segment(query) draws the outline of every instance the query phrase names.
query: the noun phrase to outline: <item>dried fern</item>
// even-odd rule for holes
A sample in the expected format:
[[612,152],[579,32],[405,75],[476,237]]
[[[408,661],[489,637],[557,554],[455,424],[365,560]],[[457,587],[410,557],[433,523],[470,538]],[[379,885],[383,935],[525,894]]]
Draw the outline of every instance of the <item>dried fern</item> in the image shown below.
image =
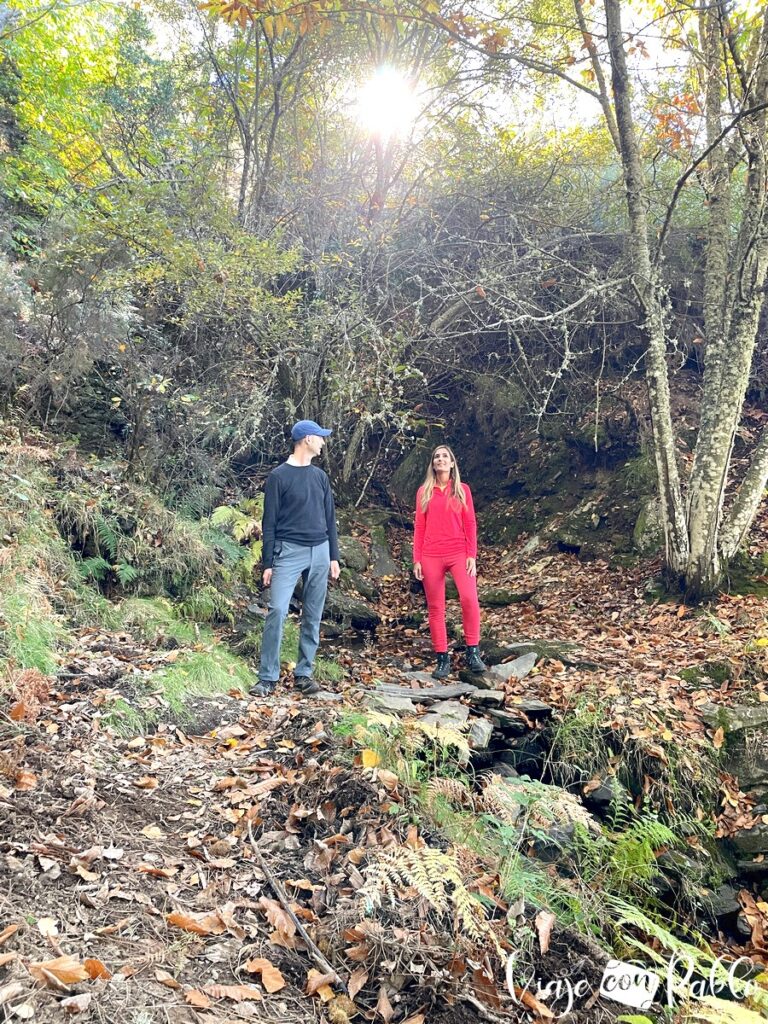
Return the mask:
[[441,796],[453,803],[465,807],[474,807],[474,799],[468,787],[461,780],[437,777],[430,780],[427,787],[430,796]]
[[365,870],[366,884],[359,892],[367,913],[381,905],[384,894],[395,906],[396,892],[408,887],[414,889],[420,898],[439,914],[453,913],[457,929],[475,943],[490,940],[499,949],[495,934],[486,918],[484,909],[466,888],[455,852],[442,851],[426,846],[416,849],[402,846],[397,848],[378,852]]

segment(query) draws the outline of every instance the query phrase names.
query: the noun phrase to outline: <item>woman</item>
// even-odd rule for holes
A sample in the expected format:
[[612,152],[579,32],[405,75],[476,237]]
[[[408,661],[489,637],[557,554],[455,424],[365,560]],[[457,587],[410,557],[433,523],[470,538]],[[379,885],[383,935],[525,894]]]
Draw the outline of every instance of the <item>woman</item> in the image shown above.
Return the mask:
[[486,670],[478,651],[480,619],[476,580],[477,529],[471,493],[467,484],[462,484],[455,456],[448,446],[440,445],[433,451],[424,481],[417,493],[414,544],[414,575],[424,584],[432,643],[437,656],[437,665],[431,677],[438,679],[446,678],[450,672],[445,615],[445,577],[448,572],[453,576],[460,598],[466,647],[466,665],[473,672],[480,673]]

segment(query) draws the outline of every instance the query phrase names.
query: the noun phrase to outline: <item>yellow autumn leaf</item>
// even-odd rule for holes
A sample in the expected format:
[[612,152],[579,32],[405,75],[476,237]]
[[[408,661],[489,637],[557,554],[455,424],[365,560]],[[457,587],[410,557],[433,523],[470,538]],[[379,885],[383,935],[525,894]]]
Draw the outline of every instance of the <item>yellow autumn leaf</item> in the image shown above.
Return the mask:
[[380,757],[375,751],[369,748],[365,748],[362,752],[362,763],[364,768],[373,768],[379,765],[380,761]]

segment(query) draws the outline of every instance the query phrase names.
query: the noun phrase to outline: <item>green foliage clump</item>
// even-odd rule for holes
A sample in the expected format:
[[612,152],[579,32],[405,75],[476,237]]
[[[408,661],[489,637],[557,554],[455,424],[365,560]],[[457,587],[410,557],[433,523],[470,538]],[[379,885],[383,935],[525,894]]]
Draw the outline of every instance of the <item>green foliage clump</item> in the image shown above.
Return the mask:
[[[119,484],[61,490],[54,496],[54,513],[61,532],[79,556],[79,568],[82,576],[103,586],[108,592],[115,590],[141,595],[164,594],[186,598],[199,604],[212,603],[211,589],[226,584],[227,565],[235,561],[224,536],[206,525],[188,520],[166,508],[151,494],[134,485]],[[223,611],[221,601],[211,611]]]

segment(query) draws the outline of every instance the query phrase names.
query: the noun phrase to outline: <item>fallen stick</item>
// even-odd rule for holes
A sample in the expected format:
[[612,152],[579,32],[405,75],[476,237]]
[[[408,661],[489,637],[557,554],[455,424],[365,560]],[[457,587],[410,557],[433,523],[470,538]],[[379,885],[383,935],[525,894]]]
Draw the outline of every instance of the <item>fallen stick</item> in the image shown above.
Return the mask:
[[281,883],[269,869],[263,856],[257,845],[253,834],[251,822],[248,820],[248,831],[250,842],[259,866],[276,895],[281,905],[296,927],[299,934],[307,945],[310,957],[325,974],[333,976],[333,982],[346,993],[346,987],[334,969],[311,938],[290,905],[287,895]]

